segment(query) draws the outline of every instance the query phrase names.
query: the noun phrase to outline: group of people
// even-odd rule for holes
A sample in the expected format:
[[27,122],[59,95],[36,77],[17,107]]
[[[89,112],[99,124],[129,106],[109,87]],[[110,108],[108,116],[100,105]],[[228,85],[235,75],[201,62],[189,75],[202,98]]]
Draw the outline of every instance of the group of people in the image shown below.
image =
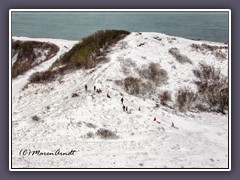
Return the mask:
[[[94,92],[101,93],[103,91],[99,88],[96,88],[95,84],[94,87]],[[86,83],[85,88],[86,93],[87,91],[88,87]]]
[[[97,92],[98,94],[102,93],[102,90],[100,88],[96,88],[95,84],[94,87],[94,92]],[[85,90],[87,93],[88,88],[87,83],[85,86]],[[107,93],[107,97],[110,98],[112,97]]]
[[[128,112],[128,108],[125,104],[124,106],[124,100],[122,96],[121,101],[121,102],[123,106],[123,111],[124,111]],[[99,88],[96,88],[95,84],[94,87],[94,92],[100,93],[103,91]],[[156,118],[155,116],[153,121],[158,122],[156,123],[161,124],[161,122],[156,119]],[[179,128],[175,126],[173,122],[172,123],[171,127],[178,129]],[[86,93],[87,91],[87,89],[88,87],[86,83],[85,88]],[[107,93],[107,97],[110,98],[112,97]],[[138,110],[141,111],[141,110],[140,106]]]
[[123,106],[123,111],[129,112],[128,111],[128,107],[124,105]]
[[123,106],[123,111],[129,112],[128,111],[128,107],[124,105],[123,101],[124,103],[124,99],[122,98],[121,97],[121,102]]
[[99,88],[97,88],[97,90],[95,84],[94,86],[94,92],[101,93],[103,91]]

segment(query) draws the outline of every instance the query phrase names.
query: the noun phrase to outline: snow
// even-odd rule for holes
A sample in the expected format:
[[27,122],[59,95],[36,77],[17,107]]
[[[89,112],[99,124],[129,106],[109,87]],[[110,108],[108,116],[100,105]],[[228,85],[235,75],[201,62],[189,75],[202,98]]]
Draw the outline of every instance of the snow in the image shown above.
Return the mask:
[[[92,70],[78,70],[61,77],[61,81],[43,84],[30,84],[25,90],[21,89],[27,84],[29,76],[34,72],[48,69],[57,58],[72,47],[77,42],[73,41],[48,39],[33,39],[40,41],[50,42],[59,46],[60,50],[56,56],[13,80],[12,87],[12,162],[13,168],[228,168],[228,116],[214,113],[195,113],[191,112],[181,113],[165,106],[155,107],[157,95],[153,94],[150,98],[146,98],[128,95],[122,87],[116,85],[114,81],[126,77],[122,67],[124,67],[130,75],[138,77],[136,69],[147,65],[152,62],[160,64],[168,73],[168,83],[156,88],[156,93],[165,90],[169,90],[174,94],[182,87],[197,89],[193,83],[194,78],[192,72],[194,68],[198,67],[198,63],[203,61],[221,69],[222,74],[228,75],[228,59],[219,61],[211,54],[204,54],[194,51],[189,46],[194,43],[199,44],[205,43],[214,45],[223,46],[223,44],[210,42],[196,41],[166,35],[159,33],[137,33],[133,32],[114,47],[108,55],[109,62],[100,64]],[[78,150],[74,156],[20,156],[19,152],[25,148],[33,150],[39,150],[47,152],[52,152],[58,149],[62,151]],[[193,64],[186,63],[182,64],[178,63],[168,51],[171,47],[177,47],[182,54],[186,55],[192,60]],[[102,139],[94,133],[101,128],[105,128],[117,134],[118,139]],[[123,112],[121,101],[123,96],[125,105],[129,107],[129,112]],[[94,84],[97,88],[101,88],[103,92],[99,94],[93,91]],[[26,37],[13,37],[19,40],[34,40]],[[31,120],[34,115],[40,117],[39,121]],[[78,97],[72,97],[72,93],[79,93]],[[93,132],[93,137],[86,136],[89,132]],[[154,117],[161,123],[159,124],[153,121]],[[83,87],[88,84],[88,93]],[[172,121],[177,128],[171,127]],[[107,92],[112,97],[107,99]]]

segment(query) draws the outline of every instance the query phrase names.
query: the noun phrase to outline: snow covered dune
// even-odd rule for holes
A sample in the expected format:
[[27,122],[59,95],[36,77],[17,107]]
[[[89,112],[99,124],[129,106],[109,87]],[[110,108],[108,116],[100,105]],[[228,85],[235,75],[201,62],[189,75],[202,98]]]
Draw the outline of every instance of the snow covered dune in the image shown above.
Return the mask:
[[[12,168],[228,168],[229,158],[228,146],[229,134],[228,110],[224,101],[213,96],[216,101],[212,102],[208,96],[212,89],[221,88],[221,95],[225,92],[228,75],[228,44],[203,41],[197,41],[165,35],[160,33],[132,32],[109,49],[106,57],[108,61],[102,61],[93,68],[72,70],[59,76],[55,81],[43,83],[29,83],[29,78],[33,73],[47,70],[62,55],[73,47],[77,42],[64,40],[42,39],[33,39],[38,42],[46,41],[57,45],[60,49],[55,56],[12,80]],[[189,90],[182,106],[179,92],[185,89]],[[206,92],[200,92],[200,84],[196,82],[204,79]],[[73,155],[53,155],[56,151],[67,152],[74,151]],[[170,97],[163,100],[163,92],[168,92]],[[28,38],[13,37],[17,40],[32,40]],[[94,86],[102,91],[101,93],[94,92]],[[209,72],[207,77],[200,73]],[[202,63],[205,70],[200,71]]]

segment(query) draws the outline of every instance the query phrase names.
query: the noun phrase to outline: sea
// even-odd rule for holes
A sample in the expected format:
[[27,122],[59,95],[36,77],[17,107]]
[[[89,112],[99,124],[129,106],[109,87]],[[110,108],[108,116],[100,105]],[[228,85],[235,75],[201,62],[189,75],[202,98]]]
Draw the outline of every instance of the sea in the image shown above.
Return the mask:
[[213,12],[194,12],[196,11],[188,12],[158,12],[160,11],[150,12],[145,11],[141,12],[119,12],[115,11],[109,12],[52,12],[19,12],[13,11],[11,14],[11,28],[12,36],[20,36],[36,38],[52,38],[72,40],[79,40],[99,30],[112,29],[125,30],[133,32],[160,32],[169,35],[182,37],[197,40],[204,40],[218,42],[228,42],[229,38],[229,16],[228,12],[215,11]]

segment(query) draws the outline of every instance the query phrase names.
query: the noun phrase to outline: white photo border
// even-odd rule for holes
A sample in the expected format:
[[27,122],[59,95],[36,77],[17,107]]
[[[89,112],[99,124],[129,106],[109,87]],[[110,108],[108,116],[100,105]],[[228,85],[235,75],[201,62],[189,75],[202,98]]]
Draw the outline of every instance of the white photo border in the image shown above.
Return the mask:
[[[9,12],[9,171],[231,171],[231,9],[10,9]],[[137,13],[137,12],[141,13],[146,12],[168,12],[172,13],[181,12],[195,12],[193,13],[202,12],[224,12],[228,13],[228,23],[229,27],[228,32],[228,66],[229,100],[228,123],[228,168],[158,168],[100,168],[12,168],[12,77],[11,72],[12,66],[11,62],[12,60],[11,56],[12,34],[12,12],[107,12],[112,13],[121,12],[133,12]]]

